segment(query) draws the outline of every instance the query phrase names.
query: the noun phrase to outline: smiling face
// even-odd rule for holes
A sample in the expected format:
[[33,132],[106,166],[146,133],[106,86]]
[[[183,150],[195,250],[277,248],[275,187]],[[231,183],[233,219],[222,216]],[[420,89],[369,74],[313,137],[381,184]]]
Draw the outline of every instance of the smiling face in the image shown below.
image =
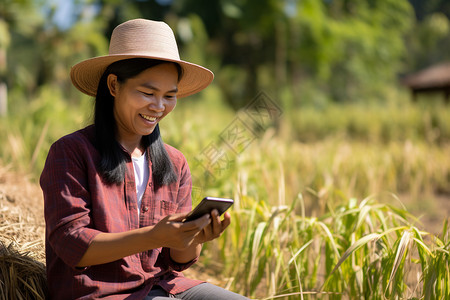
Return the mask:
[[125,148],[132,152],[135,147],[139,147],[142,136],[151,134],[160,120],[175,108],[177,100],[176,96],[178,80],[178,71],[174,64],[170,63],[163,63],[147,69],[136,76],[123,82],[119,82],[117,76],[113,74],[109,75],[107,81],[108,87],[111,94],[114,98],[114,116],[117,126],[117,139]]

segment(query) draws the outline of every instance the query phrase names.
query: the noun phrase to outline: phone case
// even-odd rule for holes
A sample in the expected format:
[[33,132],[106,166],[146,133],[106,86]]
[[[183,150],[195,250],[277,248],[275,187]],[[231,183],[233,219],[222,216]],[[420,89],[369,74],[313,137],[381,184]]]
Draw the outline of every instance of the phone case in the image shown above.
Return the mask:
[[195,209],[191,211],[183,222],[186,222],[194,220],[206,214],[210,214],[213,209],[217,209],[220,216],[235,202],[231,199],[225,198],[205,197],[195,208]]

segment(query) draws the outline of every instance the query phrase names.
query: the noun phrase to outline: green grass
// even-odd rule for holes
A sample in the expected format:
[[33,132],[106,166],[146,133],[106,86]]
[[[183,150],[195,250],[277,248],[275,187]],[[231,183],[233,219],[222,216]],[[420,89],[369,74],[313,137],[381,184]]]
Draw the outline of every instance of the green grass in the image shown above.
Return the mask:
[[[328,212],[320,217],[305,216],[301,194],[290,206],[268,207],[264,202],[248,197],[237,198],[239,208],[234,208],[232,225],[217,243],[205,246],[204,255],[213,261],[223,261],[222,275],[229,278],[229,284],[232,289],[253,297],[268,299],[283,297],[287,299],[316,298],[325,295],[331,299],[353,299],[357,298],[374,299],[401,299],[415,297],[429,299],[446,299],[450,296],[449,281],[449,258],[450,243],[447,228],[442,229],[447,233],[438,238],[413,226],[407,212],[386,204],[381,204],[374,198],[358,201],[354,199],[339,199],[343,204],[327,208]],[[223,249],[219,253],[216,249]]]

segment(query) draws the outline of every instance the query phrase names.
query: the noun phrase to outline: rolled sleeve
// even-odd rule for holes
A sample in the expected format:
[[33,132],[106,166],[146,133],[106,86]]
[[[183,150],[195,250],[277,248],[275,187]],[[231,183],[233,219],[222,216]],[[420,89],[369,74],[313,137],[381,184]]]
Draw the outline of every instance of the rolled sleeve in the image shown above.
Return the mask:
[[76,151],[76,147],[68,145],[61,141],[52,145],[42,174],[40,180],[41,187],[44,195],[46,226],[46,237],[49,244],[58,257],[68,265],[73,268],[78,264],[91,242],[100,231],[90,228],[92,222],[90,216],[90,195],[87,188],[86,172],[82,160]]

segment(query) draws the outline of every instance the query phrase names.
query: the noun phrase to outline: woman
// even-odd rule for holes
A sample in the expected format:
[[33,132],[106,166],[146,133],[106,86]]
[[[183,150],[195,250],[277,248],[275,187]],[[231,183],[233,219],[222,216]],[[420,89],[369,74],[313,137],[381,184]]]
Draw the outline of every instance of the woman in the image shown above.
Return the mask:
[[72,82],[81,91],[96,98],[94,124],[60,139],[51,146],[40,180],[45,203],[47,279],[52,299],[162,299],[169,298],[192,299],[247,299],[241,296],[204,282],[185,278],[181,272],[197,261],[203,244],[220,236],[230,223],[230,215],[226,213],[222,221],[216,211],[190,222],[181,222],[191,208],[191,176],[186,160],[180,151],[162,143],[158,123],[174,109],[178,98],[194,94],[209,85],[213,78],[212,72],[200,66],[180,60],[174,35],[167,23],[138,19],[126,22],[116,27],[111,38],[109,55],[86,60],[74,66],[71,71]]

